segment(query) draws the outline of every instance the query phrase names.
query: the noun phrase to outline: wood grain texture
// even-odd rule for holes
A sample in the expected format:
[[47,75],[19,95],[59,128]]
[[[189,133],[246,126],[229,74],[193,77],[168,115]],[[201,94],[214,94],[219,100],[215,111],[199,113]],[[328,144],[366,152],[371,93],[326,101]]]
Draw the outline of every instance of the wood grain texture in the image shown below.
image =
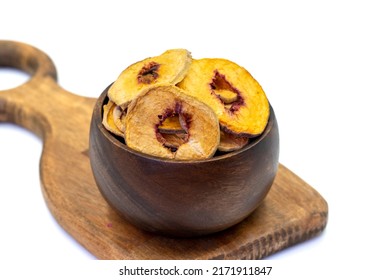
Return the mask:
[[60,88],[56,82],[56,70],[49,57],[35,48],[25,44],[7,41],[0,41],[0,67],[4,66],[18,68],[31,74],[30,80],[17,88],[0,92],[0,121],[14,123],[30,130],[40,136],[44,143],[40,166],[40,173],[42,192],[50,211],[61,226],[82,245],[99,259],[259,259],[290,246],[308,239],[320,233],[326,227],[328,208],[327,203],[318,192],[281,164],[271,190],[265,200],[255,212],[241,223],[222,232],[204,237],[183,239],[165,237],[140,230],[123,220],[106,202],[101,195],[95,183],[90,165],[88,149],[89,141],[89,128],[95,99],[78,96]]

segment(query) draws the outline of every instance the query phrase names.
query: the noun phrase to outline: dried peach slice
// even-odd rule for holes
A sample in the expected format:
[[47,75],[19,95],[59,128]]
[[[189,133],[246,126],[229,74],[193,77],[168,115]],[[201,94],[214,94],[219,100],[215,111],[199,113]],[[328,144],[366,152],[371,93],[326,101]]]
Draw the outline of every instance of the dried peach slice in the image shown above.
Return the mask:
[[122,107],[124,107],[145,87],[161,83],[167,83],[175,85],[183,79],[187,72],[192,61],[191,53],[185,49],[172,49],[166,51],[161,55],[144,59],[129,66],[123,71],[109,89],[108,96],[113,102]]
[[123,108],[115,104],[115,106],[113,110],[113,119],[115,124],[122,133],[124,133],[125,129],[125,118],[127,110],[127,108],[121,109]]
[[266,127],[270,113],[268,100],[261,86],[251,75],[247,70],[233,62],[225,59],[213,58],[205,58],[203,59],[193,60],[186,76],[178,85],[188,93],[209,105],[214,110],[218,117],[223,130],[240,136],[253,137],[261,134]]
[[[144,89],[129,105],[126,117],[125,143],[131,148],[142,153],[164,158],[182,160],[192,160],[209,158],[213,156],[217,149],[220,139],[220,134],[218,118],[210,107],[195,98],[192,97],[176,86],[170,85],[160,85]],[[164,134],[159,131],[159,127],[168,117],[179,116],[181,126],[185,133],[171,134]]]
[[221,130],[220,133],[220,142],[218,148],[219,151],[224,152],[229,152],[241,149],[249,143],[249,138],[247,137],[238,136],[234,134],[228,133]]
[[106,129],[114,134],[122,137],[124,136],[123,131],[117,126],[114,115],[115,115],[114,112],[117,106],[115,103],[109,100],[103,107],[103,118],[102,123]]

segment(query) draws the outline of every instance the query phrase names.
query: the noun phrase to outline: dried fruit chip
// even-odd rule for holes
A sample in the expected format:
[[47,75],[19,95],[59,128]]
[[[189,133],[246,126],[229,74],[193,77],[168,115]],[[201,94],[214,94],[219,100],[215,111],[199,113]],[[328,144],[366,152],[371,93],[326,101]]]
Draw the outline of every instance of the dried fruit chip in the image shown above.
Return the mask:
[[192,58],[190,52],[184,49],[171,49],[158,56],[145,59],[131,65],[124,70],[110,88],[108,92],[108,95],[111,101],[124,108],[143,88],[161,83],[167,83],[175,85],[183,79],[187,72],[192,61]]
[[193,61],[186,76],[178,85],[188,93],[209,105],[214,110],[218,117],[222,128],[227,132],[242,136],[250,137],[254,137],[261,134],[265,128],[267,124],[269,116],[269,104],[266,96],[261,86],[250,74],[247,70],[237,64],[225,59],[220,59],[206,58]]
[[113,115],[113,119],[116,126],[123,134],[125,130],[125,123],[124,123],[127,110],[127,108],[123,109],[119,106],[115,104],[112,115]]
[[243,137],[235,135],[236,134],[227,133],[221,130],[220,135],[220,142],[218,148],[219,151],[224,152],[229,152],[241,149],[249,143],[249,138],[247,137]]
[[117,127],[115,120],[114,119],[114,112],[117,105],[111,101],[107,101],[109,102],[103,106],[103,119],[102,123],[106,129],[114,134],[122,137],[124,136],[123,132],[124,131]]
[[[126,119],[125,142],[129,147],[140,152],[163,158],[182,160],[187,160],[204,159],[212,157],[217,149],[220,139],[219,121],[211,108],[202,102],[190,96],[177,87],[170,85],[161,85],[147,88],[139,94],[137,98],[130,103]],[[185,133],[171,134],[173,133],[165,134],[160,132],[159,127],[166,119],[175,116],[179,116],[182,129]]]

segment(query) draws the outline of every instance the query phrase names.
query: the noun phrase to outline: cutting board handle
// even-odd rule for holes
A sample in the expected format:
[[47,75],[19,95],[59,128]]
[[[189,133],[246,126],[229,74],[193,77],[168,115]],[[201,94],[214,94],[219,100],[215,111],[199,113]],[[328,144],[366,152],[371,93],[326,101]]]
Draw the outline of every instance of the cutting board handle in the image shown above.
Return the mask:
[[31,75],[33,80],[36,77],[43,77],[48,76],[57,81],[57,72],[55,66],[50,57],[40,50],[30,45],[19,42],[3,40],[0,40],[0,67],[9,67],[18,69],[23,71]]
[[0,67],[9,67],[18,69],[28,73],[31,77],[27,82],[17,87],[6,90],[0,90],[0,122],[2,121],[14,123],[30,130],[42,138],[44,138],[55,129],[59,129],[68,123],[69,115],[77,113],[77,108],[90,110],[91,105],[94,101],[92,99],[73,94],[60,87],[57,83],[57,72],[54,64],[50,57],[40,50],[30,45],[20,42],[0,40]]
[[23,71],[30,75],[30,79],[25,83],[14,88],[0,91],[0,121],[4,121],[14,123],[26,128],[43,137],[45,128],[47,128],[48,120],[52,118],[47,116],[47,101],[46,103],[47,85],[55,86],[57,92],[57,72],[53,62],[45,53],[30,45],[19,42],[2,40],[0,42],[0,67],[4,67],[15,68]]

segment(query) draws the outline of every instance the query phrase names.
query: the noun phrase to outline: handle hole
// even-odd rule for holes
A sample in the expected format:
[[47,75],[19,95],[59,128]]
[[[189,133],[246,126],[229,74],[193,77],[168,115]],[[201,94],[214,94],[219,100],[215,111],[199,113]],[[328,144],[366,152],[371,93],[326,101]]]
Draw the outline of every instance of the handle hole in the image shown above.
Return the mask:
[[31,77],[29,74],[21,70],[14,68],[4,67],[0,67],[0,90],[7,90],[18,87],[28,81]]

